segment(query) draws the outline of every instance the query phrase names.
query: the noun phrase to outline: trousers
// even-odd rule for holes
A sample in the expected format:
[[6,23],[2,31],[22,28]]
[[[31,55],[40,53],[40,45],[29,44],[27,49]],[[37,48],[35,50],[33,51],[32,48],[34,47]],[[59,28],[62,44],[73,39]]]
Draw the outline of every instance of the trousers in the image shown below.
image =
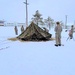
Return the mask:
[[61,44],[61,34],[55,33],[55,40],[57,45],[60,44]]

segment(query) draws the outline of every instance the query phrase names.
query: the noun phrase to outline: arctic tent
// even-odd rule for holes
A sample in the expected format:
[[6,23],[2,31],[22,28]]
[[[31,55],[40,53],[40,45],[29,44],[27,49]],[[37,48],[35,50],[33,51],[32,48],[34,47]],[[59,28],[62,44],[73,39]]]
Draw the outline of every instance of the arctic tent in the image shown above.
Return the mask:
[[26,30],[23,31],[17,38],[21,40],[28,41],[45,41],[50,39],[52,35],[52,34],[49,33],[40,28],[39,26],[32,22],[26,29]]

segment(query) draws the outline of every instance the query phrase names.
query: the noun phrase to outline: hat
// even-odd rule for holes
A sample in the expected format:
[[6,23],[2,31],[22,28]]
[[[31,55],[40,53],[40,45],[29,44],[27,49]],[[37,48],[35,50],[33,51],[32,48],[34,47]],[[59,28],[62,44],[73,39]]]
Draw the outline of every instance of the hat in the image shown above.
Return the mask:
[[57,25],[61,23],[60,22],[56,22]]
[[70,26],[73,27],[73,26],[74,25]]

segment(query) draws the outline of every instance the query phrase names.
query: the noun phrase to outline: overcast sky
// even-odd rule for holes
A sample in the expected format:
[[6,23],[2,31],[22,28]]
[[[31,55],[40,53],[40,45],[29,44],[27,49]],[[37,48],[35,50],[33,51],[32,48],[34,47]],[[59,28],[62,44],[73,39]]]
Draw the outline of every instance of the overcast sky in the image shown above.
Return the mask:
[[[42,16],[44,19],[48,17],[49,16],[55,20],[56,21],[61,21],[65,22],[65,15],[67,15],[67,22],[70,23],[74,23],[75,17],[75,10],[74,12],[75,8],[75,0],[28,0],[29,5],[28,6],[28,21],[30,21],[33,16],[34,13],[35,15],[35,11],[38,10],[39,10],[39,11],[42,15]],[[24,7],[26,7],[24,3],[22,3],[26,1],[24,0],[0,0],[0,20],[4,20],[3,19],[7,22],[25,22],[25,18],[26,20],[25,15],[26,17],[25,13],[26,15],[25,11],[26,13],[26,8]]]

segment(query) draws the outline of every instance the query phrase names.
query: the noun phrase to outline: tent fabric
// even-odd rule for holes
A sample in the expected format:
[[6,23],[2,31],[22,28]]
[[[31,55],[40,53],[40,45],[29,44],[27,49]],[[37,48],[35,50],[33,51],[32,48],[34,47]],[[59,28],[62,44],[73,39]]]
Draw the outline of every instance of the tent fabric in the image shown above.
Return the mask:
[[40,28],[40,27],[32,22],[26,29],[25,31],[20,34],[17,38],[25,41],[45,41],[50,39],[52,35],[52,34],[49,33]]

